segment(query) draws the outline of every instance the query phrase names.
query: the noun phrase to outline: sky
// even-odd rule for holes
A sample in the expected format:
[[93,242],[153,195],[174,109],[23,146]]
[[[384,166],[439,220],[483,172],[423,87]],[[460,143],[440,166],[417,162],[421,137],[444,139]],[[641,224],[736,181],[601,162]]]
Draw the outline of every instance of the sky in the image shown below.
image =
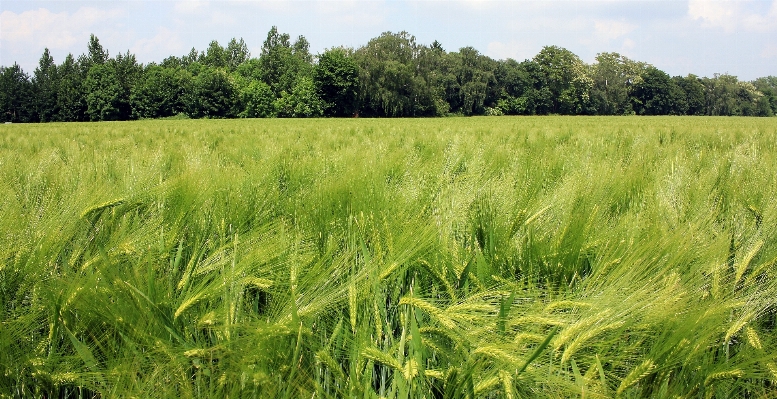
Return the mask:
[[48,48],[58,64],[70,53],[76,56],[85,53],[90,34],[95,34],[111,56],[129,51],[142,63],[158,62],[170,55],[185,55],[193,47],[201,52],[213,39],[225,46],[231,38],[244,38],[253,56],[258,56],[267,33],[273,25],[295,38],[301,35],[306,37],[314,54],[339,45],[357,48],[383,33],[406,31],[415,36],[418,43],[429,44],[436,40],[449,52],[469,45],[495,59],[513,58],[519,61],[532,58],[547,44],[569,49],[590,64],[600,52],[617,52],[635,60],[647,62],[672,75],[712,76],[716,73],[728,73],[745,80],[777,74],[777,0],[655,0],[651,1],[631,0],[586,1],[564,0],[527,1],[465,0],[321,0],[317,1],[285,0],[254,1],[214,0],[51,1],[1,0],[0,5],[0,65],[8,66],[16,62],[30,75],[36,67],[44,48]]

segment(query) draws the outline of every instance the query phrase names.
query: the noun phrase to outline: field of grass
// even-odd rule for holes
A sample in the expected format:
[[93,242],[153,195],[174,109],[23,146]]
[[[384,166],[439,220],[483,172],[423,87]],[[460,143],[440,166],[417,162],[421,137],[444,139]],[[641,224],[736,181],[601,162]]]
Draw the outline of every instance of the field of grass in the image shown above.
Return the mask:
[[309,398],[432,398],[631,397],[756,398],[777,396],[777,119],[646,117],[504,117],[419,120],[291,120],[143,121],[127,123],[0,125],[0,397]]

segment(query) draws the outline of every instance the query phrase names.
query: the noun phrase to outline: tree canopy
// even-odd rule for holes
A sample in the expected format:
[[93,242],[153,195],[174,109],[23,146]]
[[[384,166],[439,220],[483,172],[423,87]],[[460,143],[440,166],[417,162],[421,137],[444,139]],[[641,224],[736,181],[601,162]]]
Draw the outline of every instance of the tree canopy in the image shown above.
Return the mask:
[[654,66],[609,51],[598,54],[592,64],[586,64],[575,53],[557,46],[546,46],[533,58],[521,61],[492,59],[471,46],[448,52],[436,41],[429,45],[419,44],[409,32],[386,32],[357,48],[333,47],[313,56],[309,42],[303,35],[292,41],[290,35],[273,26],[265,37],[259,57],[252,57],[244,40],[232,38],[225,47],[213,40],[203,52],[194,48],[182,56],[171,55],[158,63],[140,64],[129,51],[111,57],[95,35],[90,36],[85,53],[77,57],[69,55],[58,65],[46,48],[32,77],[16,65],[0,67],[0,122],[98,121],[183,116],[192,118],[362,116],[387,117],[407,117],[461,115],[535,115],[554,114],[583,115],[717,115],[772,116],[777,113],[777,77],[769,76],[747,82],[725,73],[702,78],[692,74],[672,77]]

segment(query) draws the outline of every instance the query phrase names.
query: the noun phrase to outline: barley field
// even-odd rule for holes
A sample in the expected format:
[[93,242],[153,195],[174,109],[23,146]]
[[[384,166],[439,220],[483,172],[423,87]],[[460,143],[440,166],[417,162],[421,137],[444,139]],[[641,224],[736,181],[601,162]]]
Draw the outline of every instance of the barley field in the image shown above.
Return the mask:
[[486,117],[471,118],[368,120],[168,120],[82,124],[1,125],[0,133],[0,397],[93,398],[569,398],[764,398],[777,396],[777,119],[765,118],[661,117]]

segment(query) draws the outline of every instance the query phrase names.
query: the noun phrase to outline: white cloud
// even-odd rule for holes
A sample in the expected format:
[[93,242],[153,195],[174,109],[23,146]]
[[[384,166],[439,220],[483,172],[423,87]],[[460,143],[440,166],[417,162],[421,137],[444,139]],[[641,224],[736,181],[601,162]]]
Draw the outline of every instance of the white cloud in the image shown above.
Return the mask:
[[175,3],[174,10],[179,13],[189,14],[198,13],[206,10],[209,5],[209,1],[201,0],[183,0]]
[[[468,8],[472,8],[480,10],[490,8],[498,4],[500,2],[489,0],[459,0],[458,3],[463,6]],[[504,3],[500,4],[504,6]]]
[[701,20],[705,25],[713,27],[720,27],[729,32],[736,29],[738,22],[739,6],[738,2],[730,0],[690,0],[688,4],[688,13],[691,18],[695,20]]
[[39,48],[48,47],[52,49],[68,49],[77,43],[85,42],[95,26],[114,20],[122,15],[123,11],[119,9],[100,9],[89,7],[83,7],[72,13],[64,12],[54,13],[45,8],[26,11],[18,14],[10,11],[3,11],[0,15],[0,45],[5,48],[18,49]]
[[765,47],[764,47],[760,54],[761,57],[766,59],[777,58],[777,45],[773,44],[769,44]]
[[524,42],[511,41],[506,43],[496,41],[494,42],[490,42],[487,46],[486,55],[495,59],[506,59],[511,58],[518,61],[522,61],[533,57],[540,49],[536,48],[528,43]]
[[378,1],[369,1],[343,0],[341,1],[327,1],[319,2],[317,10],[319,14],[323,14],[319,23],[323,26],[334,26],[355,28],[362,27],[374,27],[382,24],[387,13],[384,2]]
[[135,42],[130,49],[131,52],[145,58],[161,60],[171,55],[176,55],[185,51],[186,47],[183,43],[178,33],[167,28],[162,27],[157,30],[157,34],[153,37],[149,38],[140,39]]
[[635,30],[637,26],[624,21],[604,20],[598,20],[594,22],[594,28],[596,35],[602,38],[610,40],[619,38],[628,34]]
[[705,27],[721,28],[726,32],[730,33],[741,30],[761,32],[777,30],[777,0],[773,0],[770,9],[765,13],[759,13],[753,9],[754,3],[734,0],[690,0],[688,4],[688,16],[694,20],[700,20]]
[[628,53],[636,47],[636,42],[628,38],[625,38],[622,44],[621,51],[623,53]]

